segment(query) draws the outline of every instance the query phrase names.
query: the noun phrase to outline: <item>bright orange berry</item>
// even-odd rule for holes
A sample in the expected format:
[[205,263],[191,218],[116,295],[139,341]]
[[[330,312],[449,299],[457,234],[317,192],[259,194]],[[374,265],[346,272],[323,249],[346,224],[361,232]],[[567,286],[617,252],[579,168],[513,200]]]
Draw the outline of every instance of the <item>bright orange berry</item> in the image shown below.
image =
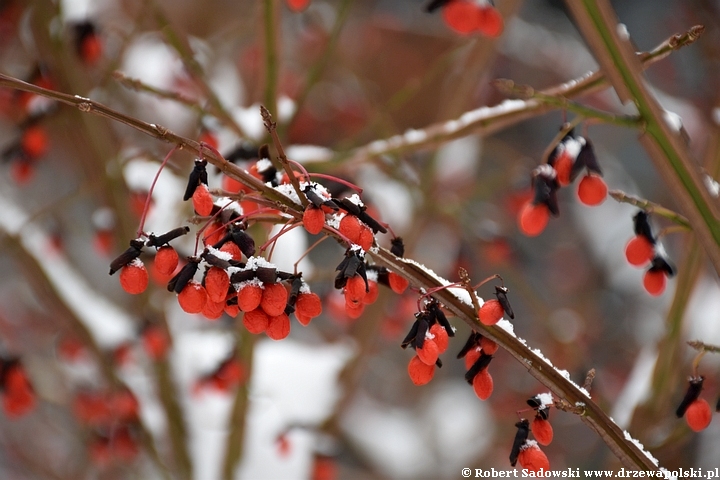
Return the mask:
[[302,11],[307,8],[310,3],[310,0],[286,0],[286,5],[287,3],[288,8],[294,12],[298,12]]
[[439,355],[439,350],[438,346],[434,340],[432,339],[425,338],[422,348],[418,347],[416,350],[417,357],[424,363],[427,365],[433,365],[437,362]]
[[276,283],[274,284],[265,284],[260,305],[263,311],[270,317],[274,317],[282,314],[286,308],[288,297],[288,291],[282,283]]
[[363,299],[363,303],[367,305],[372,304],[376,301],[379,295],[379,288],[377,282],[368,279],[368,291]]
[[538,236],[545,228],[549,220],[550,214],[549,208],[544,204],[534,204],[530,201],[529,201],[523,205],[518,216],[518,225],[522,233],[530,237]]
[[603,203],[607,195],[608,188],[603,179],[599,176],[591,174],[587,174],[580,182],[577,193],[580,200],[583,204],[590,206],[595,206]]
[[179,261],[179,257],[177,251],[172,247],[168,245],[158,248],[154,262],[154,267],[159,274],[163,276],[168,276],[173,274],[177,268]]
[[708,403],[705,399],[699,398],[689,405],[685,413],[685,419],[687,424],[693,431],[698,432],[705,429],[710,424],[712,416],[711,410]]
[[478,22],[480,19],[478,16],[477,6],[472,2],[467,0],[453,0],[445,6],[442,11],[442,15],[445,22],[451,29],[458,33],[465,35],[475,31],[479,26]]
[[403,277],[394,272],[388,272],[388,282],[390,287],[394,292],[398,294],[402,294],[407,289],[409,285],[409,281]]
[[433,342],[437,345],[439,353],[440,354],[444,353],[447,349],[449,345],[449,337],[447,331],[440,324],[436,323],[430,327],[429,331],[434,337]]
[[224,312],[225,308],[225,301],[214,302],[209,297],[201,313],[204,317],[210,320],[215,320],[221,317]]
[[472,366],[480,357],[481,353],[481,349],[476,347],[470,350],[464,357],[465,369],[469,370]]
[[259,285],[251,284],[247,284],[242,286],[238,293],[238,304],[240,311],[247,312],[254,310],[260,306],[263,294],[263,289]]
[[314,206],[310,205],[305,210],[303,214],[303,225],[306,230],[311,234],[315,235],[320,233],[325,223],[325,215],[322,209]]
[[199,216],[207,216],[211,215],[213,207],[213,200],[206,185],[201,183],[196,188],[192,196],[193,207]]
[[230,279],[226,271],[218,267],[212,266],[207,272],[205,279],[205,286],[209,299],[210,300],[215,303],[224,303],[224,301],[227,296],[230,285]]
[[349,240],[354,244],[359,244],[361,235],[362,226],[360,220],[354,215],[346,214],[340,221],[338,230]]
[[497,323],[503,316],[504,312],[503,307],[497,299],[490,299],[483,304],[480,308],[479,313],[479,318],[481,322],[485,325],[493,325]]
[[290,332],[290,320],[287,314],[283,313],[282,314],[269,318],[268,328],[264,331],[268,337],[274,340],[281,340],[287,337]]
[[473,388],[477,397],[483,400],[487,400],[491,396],[494,386],[492,377],[489,372],[487,368],[485,368],[478,373],[473,379]]
[[368,227],[364,225],[361,225],[360,233],[357,244],[364,250],[367,251],[371,249],[373,245],[374,241],[374,236],[372,230]]
[[477,30],[482,34],[491,38],[496,38],[502,34],[504,27],[503,18],[496,9],[490,6],[479,7],[477,14],[478,19],[477,22]]
[[178,295],[178,300],[179,304],[184,311],[191,314],[197,314],[202,312],[208,299],[207,293],[204,287],[199,283],[195,281],[190,281]]
[[537,415],[532,422],[530,426],[532,432],[535,438],[539,444],[545,446],[549,445],[552,441],[553,437],[553,429],[549,421],[538,416]]
[[269,316],[260,308],[255,308],[257,309],[245,313],[242,320],[243,324],[250,333],[259,334],[263,332],[268,328],[269,322]]
[[356,305],[362,303],[366,295],[366,287],[365,280],[359,275],[357,274],[348,279],[344,289],[344,293],[346,304],[351,304]]
[[550,468],[549,461],[544,453],[540,449],[535,442],[528,442],[525,447],[522,448],[518,456],[518,461],[523,469],[528,471],[539,472],[540,470],[549,471]]
[[664,292],[666,283],[666,277],[664,272],[660,270],[654,270],[650,269],[644,274],[643,281],[643,285],[646,290],[650,295],[655,296],[659,296]]
[[633,266],[643,266],[651,261],[655,254],[655,250],[653,245],[644,235],[637,235],[628,242],[625,249],[626,260]]
[[408,373],[413,384],[418,385],[424,385],[431,381],[434,375],[435,365],[428,365],[421,361],[416,354],[410,361],[408,367]]
[[21,139],[21,148],[27,157],[31,159],[35,159],[42,156],[47,152],[48,144],[48,139],[44,128],[39,125],[31,125],[26,128],[23,133]]
[[553,166],[556,172],[556,178],[560,186],[567,186],[570,182],[571,171],[573,163],[573,161],[569,154],[566,150],[563,150],[561,154],[556,158]]
[[482,351],[488,355],[493,355],[497,351],[499,347],[497,343],[487,337],[483,336],[480,341],[480,346],[482,349]]
[[135,259],[130,263],[122,267],[120,274],[120,284],[125,291],[130,294],[139,294],[145,291],[149,282],[149,276],[147,270],[144,265],[139,259]]
[[297,298],[295,306],[296,310],[295,311],[296,317],[299,313],[302,316],[312,318],[319,316],[322,312],[322,302],[317,294],[311,292],[309,293],[300,293]]

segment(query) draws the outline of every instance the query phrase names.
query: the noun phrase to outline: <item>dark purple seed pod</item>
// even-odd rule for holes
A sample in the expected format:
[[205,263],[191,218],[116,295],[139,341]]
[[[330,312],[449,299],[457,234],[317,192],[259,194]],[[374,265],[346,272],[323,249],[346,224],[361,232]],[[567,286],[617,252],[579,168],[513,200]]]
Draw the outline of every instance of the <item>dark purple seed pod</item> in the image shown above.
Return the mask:
[[514,314],[508,299],[507,296],[508,290],[505,286],[500,287],[495,285],[495,293],[498,300],[507,316],[514,320]]
[[427,332],[430,326],[430,315],[425,311],[418,313],[418,324],[417,333],[414,340],[411,344],[414,348],[423,348]]
[[189,200],[193,195],[196,189],[200,183],[207,185],[208,183],[206,167],[208,161],[204,160],[195,160],[195,165],[189,176],[188,182],[183,199],[185,201]]
[[254,270],[243,270],[235,272],[231,275],[231,283],[240,283],[251,280],[256,277]]
[[656,241],[652,233],[652,229],[649,222],[649,215],[644,211],[640,210],[633,216],[634,233],[639,236],[642,236],[648,240],[651,244],[655,245]]
[[110,263],[110,269],[109,274],[112,275],[119,270],[130,263],[142,253],[142,249],[144,245],[144,242],[140,240],[134,239],[130,241],[130,247],[117,257]]
[[450,337],[454,337],[455,333],[445,314],[444,313],[437,302],[433,301],[427,306],[427,310],[432,313],[437,323],[441,325],[448,335]]
[[555,170],[550,165],[540,165],[534,169],[532,175],[534,192],[533,205],[545,204],[553,216],[559,215],[559,210],[556,191],[560,188],[556,178]]
[[523,419],[515,424],[518,429],[515,436],[509,458],[511,466],[515,466],[517,462],[518,456],[521,450],[522,446],[526,443],[529,433],[529,422],[527,419]]
[[477,374],[488,367],[493,358],[494,357],[483,352],[482,352],[480,356],[465,374],[465,378],[468,383],[472,385],[474,379]]
[[200,259],[196,257],[189,257],[188,262],[169,282],[167,287],[168,291],[174,292],[179,294],[194,276],[198,269]]
[[440,8],[451,2],[453,0],[432,0],[425,8],[425,12],[431,13]]
[[405,249],[403,239],[400,237],[396,237],[391,240],[391,248],[390,250],[392,254],[398,257],[403,258],[405,253]]
[[479,332],[472,331],[469,336],[465,344],[455,358],[460,359],[465,357],[469,351],[478,346],[479,346],[482,336]]
[[412,325],[410,330],[406,336],[401,343],[401,347],[405,350],[409,344],[410,346],[417,336],[419,325],[419,319],[416,318],[415,322]]
[[[580,168],[585,167],[589,171],[601,176],[602,176],[602,171],[597,161],[591,141],[588,139],[582,138],[585,142],[581,148],[576,161],[575,164],[580,165]],[[571,179],[574,179],[578,175],[572,176],[573,172],[571,170]]]
[[687,409],[699,396],[702,390],[704,379],[701,375],[700,377],[694,377],[689,380],[689,384],[685,396],[676,411],[676,416],[679,418],[683,417]]
[[150,234],[149,238],[146,242],[145,245],[149,247],[161,247],[169,244],[169,242],[179,237],[188,233],[190,229],[187,225],[183,227],[179,227],[161,235],[157,236]]
[[277,283],[277,269],[274,267],[258,267],[255,272],[256,278],[265,284],[272,284]]

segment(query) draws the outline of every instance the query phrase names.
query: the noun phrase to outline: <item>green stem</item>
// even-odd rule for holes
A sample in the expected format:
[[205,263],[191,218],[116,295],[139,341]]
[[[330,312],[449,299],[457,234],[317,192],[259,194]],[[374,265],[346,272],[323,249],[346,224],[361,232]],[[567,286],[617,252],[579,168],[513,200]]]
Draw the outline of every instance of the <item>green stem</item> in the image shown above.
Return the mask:
[[621,203],[627,203],[637,207],[649,213],[652,213],[661,216],[690,231],[693,228],[685,217],[675,212],[656,203],[635,196],[629,195],[619,190],[612,190],[608,193],[613,199]]
[[277,22],[276,0],[263,0],[263,10],[265,49],[265,81],[264,104],[271,114],[277,117],[277,95],[278,73],[277,30],[276,26]]

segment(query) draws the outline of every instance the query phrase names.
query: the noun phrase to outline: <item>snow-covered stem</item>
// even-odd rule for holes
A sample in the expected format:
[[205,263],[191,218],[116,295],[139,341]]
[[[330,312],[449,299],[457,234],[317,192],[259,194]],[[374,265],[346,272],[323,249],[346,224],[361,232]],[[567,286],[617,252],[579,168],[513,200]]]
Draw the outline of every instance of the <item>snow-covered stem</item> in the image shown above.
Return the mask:
[[622,115],[614,114],[586,106],[580,103],[569,100],[567,97],[560,95],[552,95],[540,92],[529,86],[516,84],[513,80],[507,79],[496,79],[492,83],[498,90],[507,95],[514,96],[525,100],[532,99],[544,104],[548,105],[575,113],[585,119],[592,119],[604,123],[633,128],[638,128],[642,126],[642,119],[636,115]]
[[[544,114],[557,107],[532,99],[524,102],[522,106],[511,108],[504,108],[504,102],[494,107],[487,107],[474,111],[467,112],[454,121],[434,123],[419,130],[423,134],[409,139],[401,134],[379,142],[375,141],[345,153],[339,153],[333,161],[352,163],[363,161],[372,158],[435,147],[452,140],[473,134],[486,136],[533,117]],[[538,93],[552,97],[572,98],[596,92],[609,87],[608,81],[602,71],[596,71],[553,87],[541,90]],[[643,69],[664,58],[671,52],[693,43],[702,34],[704,27],[694,26],[685,33],[673,35],[649,52],[643,52],[637,55]],[[469,121],[461,121],[464,117]]]

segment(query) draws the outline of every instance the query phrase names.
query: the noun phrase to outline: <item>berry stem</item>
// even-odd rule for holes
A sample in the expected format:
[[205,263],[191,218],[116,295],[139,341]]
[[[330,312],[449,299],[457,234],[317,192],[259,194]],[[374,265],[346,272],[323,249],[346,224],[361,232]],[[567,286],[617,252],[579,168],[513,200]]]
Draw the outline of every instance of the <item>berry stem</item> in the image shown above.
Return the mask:
[[363,194],[363,189],[360,187],[352,183],[337,177],[330,175],[318,173],[315,172],[310,174],[311,177],[316,178],[320,178],[336,182],[348,187],[355,191],[359,194]]
[[615,200],[621,203],[627,203],[637,207],[649,213],[661,216],[670,220],[687,230],[692,230],[688,219],[678,213],[651,201],[627,194],[620,190],[611,190],[607,193]]
[[298,272],[297,268],[300,262],[317,246],[328,238],[327,236],[323,236],[311,245],[297,260],[293,265],[294,267],[294,274],[297,276]]
[[146,198],[138,229],[137,233],[137,237],[147,236],[144,231],[144,226],[155,186],[161,172],[166,165],[173,153],[177,150],[178,146],[176,144],[168,153],[163,160],[154,178]]

